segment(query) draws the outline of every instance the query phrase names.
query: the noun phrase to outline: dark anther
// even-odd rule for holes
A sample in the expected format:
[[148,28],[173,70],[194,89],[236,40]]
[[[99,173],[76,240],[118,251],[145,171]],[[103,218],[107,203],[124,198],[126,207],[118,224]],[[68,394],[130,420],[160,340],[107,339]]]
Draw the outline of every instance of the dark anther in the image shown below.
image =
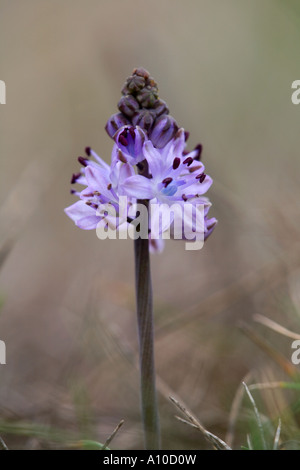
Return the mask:
[[189,157],[185,159],[183,163],[183,164],[187,164],[187,166],[190,166],[193,162],[193,161],[192,157]]
[[201,169],[202,167],[201,163],[200,165],[194,166],[188,170],[190,171],[188,172],[192,173],[197,171]]
[[87,147],[86,146],[85,151],[87,155],[87,156],[91,156],[91,147]]
[[88,162],[84,157],[80,156],[78,158],[79,163],[85,167],[88,165]]
[[170,177],[165,178],[162,182],[164,184],[165,188],[174,180]]
[[184,131],[185,142],[186,141],[187,141],[189,137],[190,133],[188,131]]
[[175,157],[174,161],[173,162],[173,169],[175,170],[179,167],[180,163],[180,159],[179,157]]
[[126,138],[125,138],[123,134],[124,133],[120,134],[119,138],[119,142],[124,146],[128,146],[128,142]]
[[121,151],[120,149],[118,152],[118,159],[123,163],[127,163],[127,159],[126,158]]
[[199,182],[202,183],[203,183],[206,177],[206,175],[207,174],[203,173],[201,174],[197,176],[196,175],[196,179],[199,179]]
[[130,127],[129,130],[129,132],[132,138],[135,139],[135,131],[134,127]]
[[195,148],[194,150],[197,150],[197,154],[195,158],[194,156],[194,160],[200,161],[201,159],[201,155],[203,147],[202,144],[198,144]]
[[77,181],[77,180],[81,175],[80,171],[79,173],[73,174],[71,180],[71,184],[75,184]]

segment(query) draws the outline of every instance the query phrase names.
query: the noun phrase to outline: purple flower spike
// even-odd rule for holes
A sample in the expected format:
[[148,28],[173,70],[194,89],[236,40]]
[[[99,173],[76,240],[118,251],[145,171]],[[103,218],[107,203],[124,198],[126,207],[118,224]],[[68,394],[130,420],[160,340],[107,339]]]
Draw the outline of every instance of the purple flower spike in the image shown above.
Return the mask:
[[202,149],[200,143],[191,153],[185,149],[189,134],[183,128],[179,128],[175,120],[169,113],[166,103],[159,98],[157,84],[145,69],[137,68],[127,80],[122,90],[123,95],[118,104],[120,112],[110,117],[105,128],[109,136],[114,139],[110,166],[89,147],[85,149],[86,157],[79,156],[78,160],[81,165],[80,171],[72,175],[71,184],[83,185],[83,190],[71,189],[71,193],[78,198],[77,202],[66,208],[65,212],[80,229],[87,230],[96,229],[99,239],[112,238],[127,238],[128,234],[134,241],[137,318],[139,336],[141,400],[145,446],[147,450],[160,449],[160,439],[159,416],[156,396],[153,342],[153,310],[150,263],[150,251],[162,252],[165,238],[195,241],[194,245],[189,244],[186,249],[201,249],[204,241],[209,237],[217,223],[215,218],[207,218],[211,204],[205,195],[212,183],[211,177],[205,173],[205,167],[200,161]]
[[[162,249],[162,244],[155,241],[167,230],[172,231],[179,217],[178,213],[169,218],[169,207],[176,205],[182,209],[187,207],[197,209],[200,205],[204,210],[204,225],[200,230],[205,240],[212,232],[217,222],[215,218],[208,218],[208,212],[211,205],[205,194],[212,184],[212,178],[205,173],[205,167],[201,161],[202,145],[198,145],[190,152],[185,149],[189,133],[179,128],[174,118],[169,113],[166,103],[158,98],[158,86],[145,69],[134,69],[133,75],[128,78],[122,91],[123,95],[118,105],[120,113],[111,116],[106,125],[106,131],[114,140],[110,166],[106,163],[89,147],[85,148],[86,157],[79,157],[78,161],[82,166],[79,172],[72,175],[71,184],[79,184],[85,187],[82,192],[72,189],[72,193],[80,200],[65,210],[67,214],[80,228],[88,230],[97,227],[98,222],[113,225],[113,221],[107,216],[98,213],[98,206],[113,207],[118,216],[120,208],[119,201],[120,196],[127,196],[127,210],[132,213],[121,222],[126,225],[135,218],[134,210],[137,200],[144,201],[149,209],[149,236],[151,240],[150,247]],[[192,234],[198,231],[195,214],[188,217],[188,233]],[[159,227],[156,223],[162,215],[162,223]]]

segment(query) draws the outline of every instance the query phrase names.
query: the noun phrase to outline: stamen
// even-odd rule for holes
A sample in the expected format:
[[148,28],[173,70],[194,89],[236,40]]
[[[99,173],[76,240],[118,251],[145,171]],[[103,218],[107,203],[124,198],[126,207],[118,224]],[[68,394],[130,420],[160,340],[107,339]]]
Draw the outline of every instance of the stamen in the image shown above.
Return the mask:
[[196,176],[196,179],[199,179],[199,182],[202,183],[203,183],[206,177],[206,174],[204,173],[201,174]]
[[187,141],[189,137],[190,133],[188,131],[184,131],[185,142],[186,141]]
[[87,155],[87,156],[91,156],[91,147],[87,147],[86,146],[85,151]]
[[183,164],[187,164],[187,166],[189,166],[193,163],[193,159],[190,157],[189,157],[185,159],[183,163]]
[[135,139],[135,132],[134,127],[130,127],[129,130],[129,132],[132,138]]
[[173,163],[173,169],[175,170],[179,167],[180,163],[180,159],[179,157],[175,157]]
[[170,177],[165,178],[162,182],[164,184],[165,188],[174,180]]
[[81,175],[80,171],[79,173],[73,174],[71,180],[71,184],[75,184],[77,181],[77,180]]
[[94,190],[93,195],[98,196],[102,195],[101,194],[99,191],[95,191]]
[[127,163],[127,159],[126,158],[123,154],[119,148],[118,153],[118,158],[121,162],[126,163]]
[[78,158],[79,163],[85,167],[88,165],[88,162],[84,157],[80,156]]
[[112,189],[112,185],[110,182],[107,187],[108,190],[111,190]]
[[197,171],[202,168],[202,165],[198,165],[196,166],[195,166],[189,169],[189,172],[192,173],[196,171]]
[[128,146],[128,142],[126,138],[121,134],[120,134],[119,138],[119,142],[124,146]]
[[183,201],[185,201],[185,203],[188,199],[186,195],[184,193],[182,196]]
[[85,204],[89,206],[93,205],[92,204],[92,202],[90,201],[86,201]]
[[198,152],[197,153],[196,157],[194,157],[194,160],[200,161],[201,159],[201,155],[203,147],[202,144],[198,144],[195,148],[194,150]]

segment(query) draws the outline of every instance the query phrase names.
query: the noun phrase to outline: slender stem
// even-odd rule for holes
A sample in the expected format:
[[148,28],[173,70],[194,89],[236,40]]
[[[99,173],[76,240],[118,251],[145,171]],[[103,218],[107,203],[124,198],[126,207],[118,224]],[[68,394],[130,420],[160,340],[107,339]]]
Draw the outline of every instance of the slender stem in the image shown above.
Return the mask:
[[160,434],[159,419],[155,383],[155,369],[154,358],[153,335],[153,318],[152,289],[150,268],[149,239],[137,238],[134,243],[135,249],[136,292],[137,314],[140,356],[141,392],[141,403],[144,433],[145,446],[147,450],[156,450],[160,449]]

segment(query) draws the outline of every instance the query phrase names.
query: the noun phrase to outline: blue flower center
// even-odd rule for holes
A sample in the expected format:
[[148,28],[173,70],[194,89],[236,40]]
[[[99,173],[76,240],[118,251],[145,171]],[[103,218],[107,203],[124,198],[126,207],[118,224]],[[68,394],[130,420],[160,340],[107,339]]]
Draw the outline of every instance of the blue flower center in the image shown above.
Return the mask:
[[173,196],[177,191],[177,185],[175,184],[169,184],[169,185],[161,190],[162,194],[166,196]]

